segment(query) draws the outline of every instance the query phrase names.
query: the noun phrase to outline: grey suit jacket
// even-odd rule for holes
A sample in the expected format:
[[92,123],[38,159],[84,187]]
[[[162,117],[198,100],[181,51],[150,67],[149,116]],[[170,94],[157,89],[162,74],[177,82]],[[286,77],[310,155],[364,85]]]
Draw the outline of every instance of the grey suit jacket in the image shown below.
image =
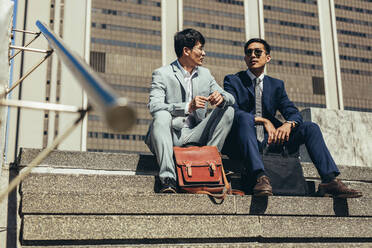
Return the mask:
[[[177,60],[169,65],[164,66],[155,70],[152,75],[152,80],[148,107],[153,117],[158,111],[165,110],[171,114],[173,119],[172,123],[172,127],[177,130],[181,129],[184,124],[183,120],[185,119],[186,95],[187,86],[184,81],[184,77],[181,70],[178,66]],[[192,96],[208,96],[215,91],[218,91],[224,98],[226,107],[227,106],[233,105],[235,101],[233,96],[229,93],[223,90],[217,83],[207,68],[199,66],[197,74],[193,79],[193,91]],[[207,103],[204,109],[196,109],[196,114],[193,115],[194,119],[193,126],[195,126],[205,118],[207,113]]]

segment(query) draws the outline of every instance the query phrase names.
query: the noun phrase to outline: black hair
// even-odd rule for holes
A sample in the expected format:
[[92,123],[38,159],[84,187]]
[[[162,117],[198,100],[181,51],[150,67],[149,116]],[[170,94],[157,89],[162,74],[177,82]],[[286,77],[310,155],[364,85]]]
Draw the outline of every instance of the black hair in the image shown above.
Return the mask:
[[176,33],[174,37],[174,46],[177,57],[179,58],[182,56],[183,52],[183,48],[186,47],[191,49],[195,46],[197,42],[199,42],[203,45],[205,44],[205,40],[202,34],[198,31],[190,28]]
[[248,47],[251,43],[256,43],[254,42],[260,43],[264,45],[264,47],[266,54],[270,54],[271,48],[269,44],[263,39],[259,38],[253,38],[249,40],[245,43],[244,48],[244,52],[246,55],[246,51]]

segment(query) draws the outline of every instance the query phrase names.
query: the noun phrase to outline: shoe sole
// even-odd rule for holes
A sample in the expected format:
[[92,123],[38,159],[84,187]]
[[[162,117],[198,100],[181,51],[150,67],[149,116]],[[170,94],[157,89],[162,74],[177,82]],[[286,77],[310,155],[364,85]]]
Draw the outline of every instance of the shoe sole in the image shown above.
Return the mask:
[[162,190],[158,193],[167,193],[165,194],[177,193],[176,190],[175,190],[172,188],[167,188]]
[[354,198],[359,198],[363,196],[362,194],[352,195],[345,194],[341,194],[336,196],[331,194],[324,194],[324,197],[341,198],[339,199]]
[[271,196],[274,194],[270,191],[262,191],[258,192],[254,192],[254,196]]

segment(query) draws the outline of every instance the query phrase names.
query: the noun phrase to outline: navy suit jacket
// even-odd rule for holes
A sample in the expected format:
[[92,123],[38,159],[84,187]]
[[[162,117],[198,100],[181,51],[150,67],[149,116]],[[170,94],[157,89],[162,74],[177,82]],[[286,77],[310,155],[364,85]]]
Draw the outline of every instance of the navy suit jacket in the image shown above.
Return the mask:
[[[284,83],[282,80],[276,79],[265,75],[263,81],[262,107],[263,113],[263,117],[270,120],[276,128],[280,127],[283,123],[275,117],[277,110],[281,113],[285,120],[290,121],[295,121],[299,124],[303,123],[302,117],[298,110],[295,106],[292,101],[290,101],[285,90]],[[238,121],[243,116],[249,115],[249,117],[254,119],[255,109],[255,90],[252,82],[246,71],[242,71],[232,75],[227,75],[224,80],[224,89],[235,97],[235,103],[233,106],[235,110],[235,115],[234,122]]]

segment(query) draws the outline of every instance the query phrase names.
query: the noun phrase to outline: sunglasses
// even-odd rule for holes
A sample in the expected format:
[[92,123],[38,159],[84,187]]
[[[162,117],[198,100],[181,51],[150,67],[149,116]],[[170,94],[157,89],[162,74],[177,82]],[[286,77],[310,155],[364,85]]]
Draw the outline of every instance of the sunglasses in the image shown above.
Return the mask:
[[264,51],[260,49],[247,49],[245,53],[247,56],[252,56],[253,52],[255,55],[255,56],[259,58],[262,54]]

